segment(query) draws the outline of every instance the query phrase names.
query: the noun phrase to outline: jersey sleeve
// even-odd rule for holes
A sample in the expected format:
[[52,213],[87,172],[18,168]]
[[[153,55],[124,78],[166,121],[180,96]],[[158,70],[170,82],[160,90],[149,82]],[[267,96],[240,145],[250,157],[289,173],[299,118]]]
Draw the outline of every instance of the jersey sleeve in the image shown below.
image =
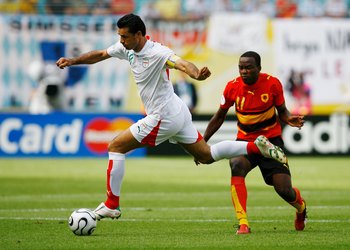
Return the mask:
[[234,84],[231,80],[230,82],[228,82],[225,88],[221,97],[220,108],[224,109],[228,109],[233,106],[235,102],[234,91]]
[[114,44],[107,48],[107,53],[112,57],[116,57],[120,59],[127,59],[127,51],[124,47],[120,42],[118,42]]
[[283,90],[283,87],[280,81],[276,78],[275,79],[275,89],[274,93],[275,97],[275,106],[279,106],[283,104],[285,102]]
[[175,64],[178,59],[179,59],[181,58],[174,54],[170,56],[166,62],[166,64],[167,68],[171,69],[175,68]]
[[152,42],[153,44],[151,48],[151,53],[153,58],[160,64],[164,65],[165,69],[166,68],[172,69],[174,67],[176,59],[176,56],[173,50],[172,50],[166,46],[163,45],[157,42]]

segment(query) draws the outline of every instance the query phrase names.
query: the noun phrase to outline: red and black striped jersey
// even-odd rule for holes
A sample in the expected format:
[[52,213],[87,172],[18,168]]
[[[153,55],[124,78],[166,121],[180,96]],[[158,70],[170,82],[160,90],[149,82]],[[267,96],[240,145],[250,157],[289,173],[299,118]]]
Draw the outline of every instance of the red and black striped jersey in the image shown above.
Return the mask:
[[238,119],[238,131],[237,138],[250,141],[254,140],[258,135],[264,135],[269,138],[280,136],[282,131],[280,123],[277,116],[275,107],[281,105],[285,102],[283,92],[283,88],[281,82],[275,77],[264,73],[260,73],[258,80],[254,85],[248,85],[244,83],[241,77],[238,77],[233,80],[228,82],[223,93],[221,104],[221,108],[228,109],[235,105],[236,115]]

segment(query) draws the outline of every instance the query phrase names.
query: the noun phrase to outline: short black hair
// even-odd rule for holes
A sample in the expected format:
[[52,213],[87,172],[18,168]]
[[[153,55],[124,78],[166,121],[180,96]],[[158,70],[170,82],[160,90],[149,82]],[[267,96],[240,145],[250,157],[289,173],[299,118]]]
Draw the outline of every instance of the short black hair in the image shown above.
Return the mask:
[[135,34],[139,31],[141,31],[142,35],[145,36],[146,34],[146,28],[144,23],[140,17],[140,16],[131,13],[126,15],[125,15],[118,20],[117,24],[118,28],[128,28],[130,33]]
[[256,52],[252,51],[248,51],[244,53],[240,56],[243,57],[251,57],[255,59],[256,65],[257,67],[261,67],[261,59],[260,55]]

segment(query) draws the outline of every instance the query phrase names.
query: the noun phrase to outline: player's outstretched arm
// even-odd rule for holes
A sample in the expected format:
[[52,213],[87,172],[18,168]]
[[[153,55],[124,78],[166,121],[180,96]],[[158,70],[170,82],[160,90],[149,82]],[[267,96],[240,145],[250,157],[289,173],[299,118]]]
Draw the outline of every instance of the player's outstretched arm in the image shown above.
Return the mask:
[[223,109],[220,107],[217,112],[213,115],[208,124],[203,136],[204,140],[208,142],[209,140],[217,131],[222,125],[224,123],[228,110],[229,109]]
[[175,61],[175,63],[174,68],[180,70],[184,72],[192,78],[201,81],[207,79],[211,74],[210,70],[206,67],[199,69],[192,63],[183,59],[179,58]]
[[77,57],[73,58],[69,58],[61,57],[61,58],[57,60],[56,65],[60,68],[62,69],[73,65],[84,64],[93,64],[101,61],[111,57],[107,52],[106,50],[95,50],[83,54]]

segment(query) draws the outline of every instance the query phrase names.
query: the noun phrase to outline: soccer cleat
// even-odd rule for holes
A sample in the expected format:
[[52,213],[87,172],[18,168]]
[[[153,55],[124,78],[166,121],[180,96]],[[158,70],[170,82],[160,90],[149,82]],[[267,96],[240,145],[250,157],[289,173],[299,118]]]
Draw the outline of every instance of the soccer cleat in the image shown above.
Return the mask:
[[305,207],[302,213],[296,212],[295,226],[295,228],[297,231],[301,231],[304,230],[306,222],[307,222],[307,213],[306,204],[304,200],[301,200],[304,202],[305,206]]
[[273,159],[283,164],[287,164],[287,158],[284,152],[280,147],[276,146],[269,141],[265,136],[261,135],[259,136],[258,136],[254,142],[256,146],[257,146],[263,156],[269,158]]
[[236,232],[236,234],[250,234],[251,232],[250,227],[249,229],[248,225],[244,224],[240,224],[242,225],[239,225],[239,227]]
[[94,212],[98,220],[100,220],[104,218],[118,219],[121,215],[121,212],[119,207],[116,209],[112,209],[108,208],[103,202],[94,210]]

